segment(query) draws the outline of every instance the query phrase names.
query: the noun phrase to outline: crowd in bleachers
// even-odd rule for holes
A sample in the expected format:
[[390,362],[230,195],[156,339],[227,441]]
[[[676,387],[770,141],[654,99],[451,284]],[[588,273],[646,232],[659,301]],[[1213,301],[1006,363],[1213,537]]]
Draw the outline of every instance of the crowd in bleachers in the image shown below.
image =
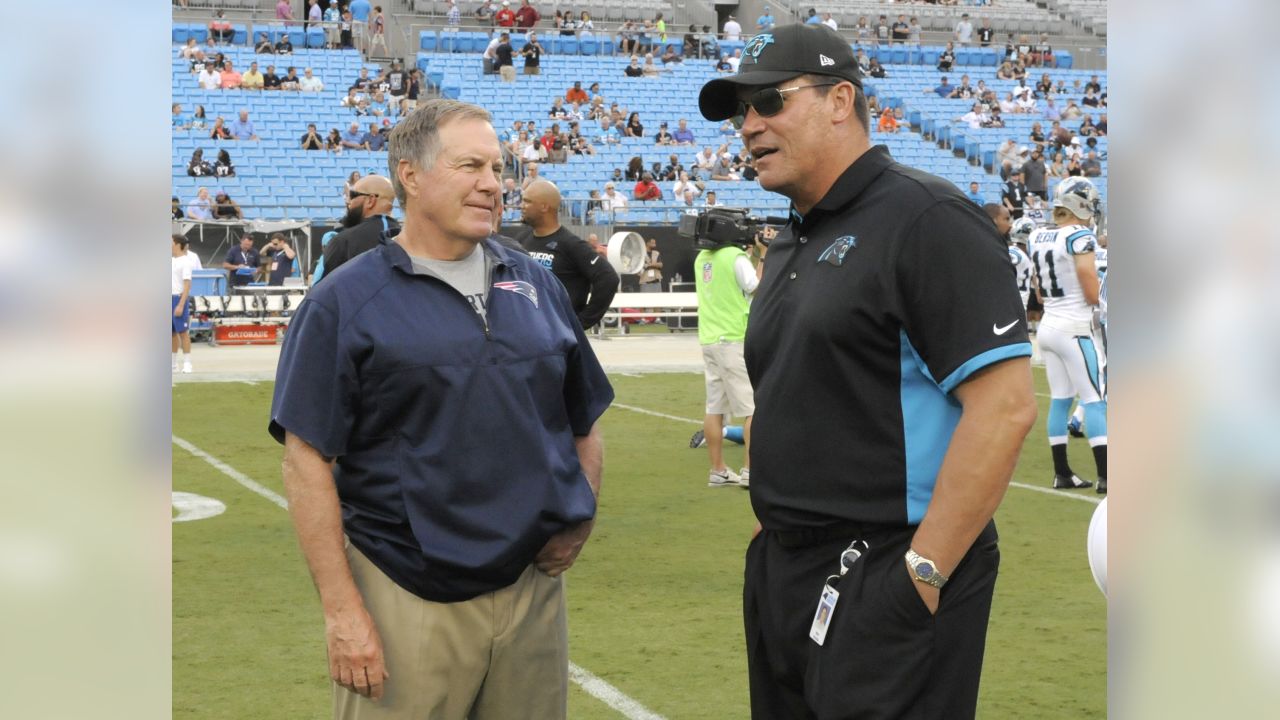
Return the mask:
[[[422,32],[415,68],[377,67],[350,50],[294,49],[295,27],[268,28],[252,46],[206,43],[194,29],[181,39],[174,67],[175,190],[186,207],[206,182],[243,198],[236,210],[250,217],[334,217],[343,211],[335,184],[353,171],[385,173],[385,136],[428,88],[489,107],[511,168],[515,193],[533,171],[558,183],[575,219],[671,222],[684,206],[716,202],[770,213],[786,209],[784,199],[753,184],[754,165],[731,124],[705,122],[697,112],[697,89],[715,73],[734,72],[741,57],[742,35],[716,34],[708,27],[670,36],[660,16],[625,27],[612,38],[594,31],[590,13],[563,11],[551,23],[538,71],[502,84],[488,52],[501,40],[486,33],[450,33]],[[872,141],[888,145],[896,157],[991,197],[1038,146],[1049,178],[1081,174],[1105,178],[1107,95],[1098,75],[1071,69],[1071,55],[1010,37],[1003,49],[982,27],[946,46],[920,45],[909,27],[885,26],[886,38],[869,22],[866,39],[857,46],[872,114]],[[529,34],[513,26],[508,36],[511,63],[529,64]],[[950,86],[942,64],[977,80]],[[212,144],[226,162],[203,162]],[[519,202],[506,201],[508,220],[518,215]],[[1043,68],[1040,79],[1029,85],[1028,68]],[[280,55],[290,64],[283,76],[275,74]],[[258,60],[270,65],[259,74]]]

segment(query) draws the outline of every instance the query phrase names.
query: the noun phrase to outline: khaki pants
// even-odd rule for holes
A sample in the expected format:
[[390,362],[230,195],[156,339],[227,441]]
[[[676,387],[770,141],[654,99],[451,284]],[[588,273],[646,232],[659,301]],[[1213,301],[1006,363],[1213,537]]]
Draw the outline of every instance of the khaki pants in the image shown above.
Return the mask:
[[382,700],[378,703],[333,684],[334,720],[500,720],[512,718],[564,719],[567,713],[568,656],[566,613],[562,579],[549,577],[530,565],[513,585],[460,603],[437,603],[423,600],[395,584],[350,543],[346,549],[353,576],[382,639],[388,675]]

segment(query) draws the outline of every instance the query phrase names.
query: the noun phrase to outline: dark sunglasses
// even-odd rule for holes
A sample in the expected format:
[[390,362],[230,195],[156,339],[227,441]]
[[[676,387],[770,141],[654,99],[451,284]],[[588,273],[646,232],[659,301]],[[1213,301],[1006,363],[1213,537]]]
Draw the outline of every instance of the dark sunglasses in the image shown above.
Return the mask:
[[737,111],[730,119],[735,128],[740,129],[744,123],[748,108],[753,109],[762,117],[773,117],[782,111],[784,107],[785,95],[802,89],[820,87],[827,87],[839,84],[839,82],[827,82],[810,85],[796,86],[785,88],[766,88],[752,93],[746,102],[739,101],[737,105]]
[[360,192],[352,190],[348,192],[349,200],[355,200],[360,197],[369,197],[378,198],[379,196],[373,193]]

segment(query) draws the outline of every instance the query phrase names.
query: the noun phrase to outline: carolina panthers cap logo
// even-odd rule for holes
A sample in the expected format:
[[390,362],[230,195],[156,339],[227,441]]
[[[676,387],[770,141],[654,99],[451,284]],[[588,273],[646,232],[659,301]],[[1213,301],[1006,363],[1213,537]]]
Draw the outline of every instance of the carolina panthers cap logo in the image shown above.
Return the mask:
[[757,60],[766,47],[774,42],[774,36],[770,33],[762,33],[754,36],[744,45],[743,52],[744,55]]
[[526,298],[534,304],[535,308],[539,306],[538,297],[538,293],[536,287],[529,283],[524,281],[506,281],[494,283],[492,287],[494,288],[513,292]]
[[823,252],[819,257],[817,261],[819,264],[825,262],[837,267],[842,266],[845,258],[849,251],[857,247],[856,236],[843,236],[838,238],[827,248]]

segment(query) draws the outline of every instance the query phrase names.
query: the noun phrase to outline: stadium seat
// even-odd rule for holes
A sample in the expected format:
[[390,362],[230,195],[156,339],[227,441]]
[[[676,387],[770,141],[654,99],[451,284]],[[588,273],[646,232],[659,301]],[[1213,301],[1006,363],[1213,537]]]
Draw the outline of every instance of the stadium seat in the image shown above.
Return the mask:
[[311,48],[324,48],[326,41],[326,37],[322,28],[312,27],[306,31],[306,47]]

